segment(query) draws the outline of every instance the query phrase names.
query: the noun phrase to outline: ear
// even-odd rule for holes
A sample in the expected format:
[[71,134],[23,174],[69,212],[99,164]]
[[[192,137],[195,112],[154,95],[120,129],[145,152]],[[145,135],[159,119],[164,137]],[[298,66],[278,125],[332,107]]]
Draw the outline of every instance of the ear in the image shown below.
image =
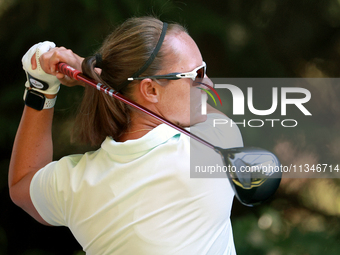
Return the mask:
[[160,85],[155,82],[151,79],[148,78],[141,81],[139,87],[140,92],[143,99],[151,103],[158,103],[158,102],[160,98]]

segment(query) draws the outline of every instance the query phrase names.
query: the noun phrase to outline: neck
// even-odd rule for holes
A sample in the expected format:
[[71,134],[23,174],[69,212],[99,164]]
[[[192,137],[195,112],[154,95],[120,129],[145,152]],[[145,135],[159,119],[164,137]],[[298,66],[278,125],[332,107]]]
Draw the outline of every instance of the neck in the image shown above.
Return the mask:
[[124,142],[128,140],[132,140],[141,138],[145,135],[150,131],[159,125],[161,122],[146,114],[133,111],[131,115],[131,121],[128,129],[120,136],[119,141],[120,142]]

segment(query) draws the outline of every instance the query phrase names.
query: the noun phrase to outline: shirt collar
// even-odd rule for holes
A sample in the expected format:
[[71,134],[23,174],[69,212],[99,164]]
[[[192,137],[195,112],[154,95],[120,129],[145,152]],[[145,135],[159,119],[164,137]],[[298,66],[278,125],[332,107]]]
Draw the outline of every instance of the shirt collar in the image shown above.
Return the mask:
[[110,137],[107,137],[105,141],[103,142],[101,147],[106,151],[111,154],[119,155],[123,155],[141,153],[148,151],[157,146],[164,143],[176,135],[181,133],[175,129],[164,124],[160,124],[155,128],[142,137],[138,139],[130,140],[123,142],[118,142],[114,140]]

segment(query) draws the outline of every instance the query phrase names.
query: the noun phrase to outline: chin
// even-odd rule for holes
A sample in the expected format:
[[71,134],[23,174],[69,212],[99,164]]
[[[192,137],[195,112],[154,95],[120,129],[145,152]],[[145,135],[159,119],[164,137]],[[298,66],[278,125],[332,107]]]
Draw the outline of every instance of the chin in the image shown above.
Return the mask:
[[207,115],[202,115],[200,114],[196,116],[192,116],[190,119],[190,126],[192,126],[199,123],[205,122],[207,119]]

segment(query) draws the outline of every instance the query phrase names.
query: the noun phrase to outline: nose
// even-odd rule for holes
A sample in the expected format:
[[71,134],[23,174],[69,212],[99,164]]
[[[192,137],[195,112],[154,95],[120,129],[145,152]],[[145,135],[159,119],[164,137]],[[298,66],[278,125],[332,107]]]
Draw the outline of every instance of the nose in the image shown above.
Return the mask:
[[211,88],[214,88],[214,85],[210,78],[206,75],[205,75],[203,79],[202,78],[200,82],[197,83],[201,84],[197,87],[199,87],[206,90],[211,90]]

